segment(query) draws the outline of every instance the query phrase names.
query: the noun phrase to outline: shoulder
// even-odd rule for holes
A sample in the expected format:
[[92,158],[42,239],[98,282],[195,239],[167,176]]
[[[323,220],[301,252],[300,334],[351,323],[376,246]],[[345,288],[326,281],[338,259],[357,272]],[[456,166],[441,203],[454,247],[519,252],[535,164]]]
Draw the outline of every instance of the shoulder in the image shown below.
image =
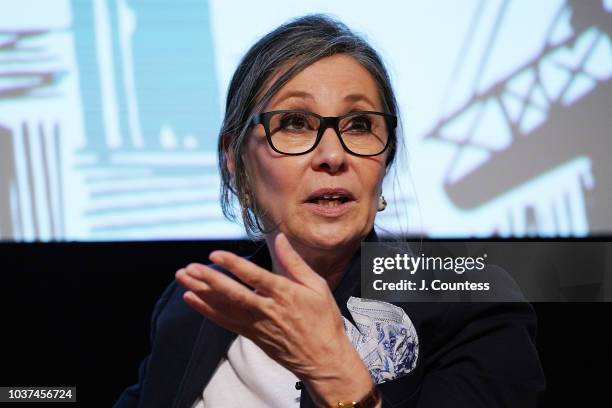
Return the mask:
[[497,406],[518,406],[529,407],[536,406],[540,393],[545,389],[545,381],[535,342],[535,314],[528,303],[468,303],[461,303],[394,303],[404,310],[414,325],[418,339],[418,357],[414,369],[406,375],[379,385],[384,398],[394,406],[407,406],[418,402],[428,406],[484,407]]

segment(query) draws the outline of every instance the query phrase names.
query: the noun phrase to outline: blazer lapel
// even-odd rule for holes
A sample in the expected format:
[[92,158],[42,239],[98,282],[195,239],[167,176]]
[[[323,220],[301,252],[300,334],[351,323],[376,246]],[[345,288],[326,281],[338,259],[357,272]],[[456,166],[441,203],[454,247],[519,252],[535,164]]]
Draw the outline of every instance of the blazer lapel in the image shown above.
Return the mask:
[[190,408],[211,378],[217,366],[226,353],[231,343],[238,335],[215,324],[208,319],[205,319],[200,328],[196,342],[192,351],[190,359],[173,404],[173,408]]

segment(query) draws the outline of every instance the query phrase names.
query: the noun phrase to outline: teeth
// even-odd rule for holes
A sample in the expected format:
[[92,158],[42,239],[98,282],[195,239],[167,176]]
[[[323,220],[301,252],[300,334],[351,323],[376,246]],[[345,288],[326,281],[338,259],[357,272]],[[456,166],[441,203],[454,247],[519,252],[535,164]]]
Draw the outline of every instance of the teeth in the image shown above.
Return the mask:
[[349,201],[348,197],[341,194],[334,195],[322,195],[314,198],[309,201],[315,203],[319,205],[330,206],[335,206],[343,204]]
[[338,200],[322,199],[320,199],[315,202],[319,205],[330,207],[334,207],[339,205],[342,203]]

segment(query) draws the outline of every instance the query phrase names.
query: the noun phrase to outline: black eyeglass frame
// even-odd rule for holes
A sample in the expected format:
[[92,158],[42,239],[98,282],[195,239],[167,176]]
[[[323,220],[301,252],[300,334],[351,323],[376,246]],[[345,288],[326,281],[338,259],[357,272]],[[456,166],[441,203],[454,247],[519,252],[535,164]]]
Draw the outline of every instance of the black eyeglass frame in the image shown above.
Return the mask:
[[[282,154],[295,156],[309,153],[317,147],[321,140],[323,135],[328,127],[334,129],[344,150],[351,154],[362,157],[370,157],[377,156],[384,153],[389,146],[391,138],[391,132],[394,132],[397,126],[397,116],[383,112],[373,111],[353,111],[340,116],[332,117],[324,117],[312,112],[301,110],[275,110],[254,115],[250,121],[250,125],[262,124],[266,134],[266,138],[271,148],[276,152]],[[270,120],[273,115],[280,113],[300,113],[310,115],[319,119],[319,127],[317,133],[316,139],[311,148],[303,152],[297,153],[288,153],[278,150],[273,144],[269,126]],[[388,135],[385,146],[379,153],[373,154],[362,154],[354,152],[348,148],[343,139],[339,127],[339,122],[346,117],[359,115],[360,114],[373,114],[383,116],[388,127]]]

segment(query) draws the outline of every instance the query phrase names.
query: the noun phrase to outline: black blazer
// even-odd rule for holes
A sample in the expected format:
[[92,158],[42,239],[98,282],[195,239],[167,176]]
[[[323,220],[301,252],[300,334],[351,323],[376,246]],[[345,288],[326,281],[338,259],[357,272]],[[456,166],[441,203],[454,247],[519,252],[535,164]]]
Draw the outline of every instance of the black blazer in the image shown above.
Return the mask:
[[[416,369],[403,377],[378,385],[384,408],[397,407],[441,408],[448,407],[519,407],[536,407],[545,382],[535,344],[536,317],[529,303],[514,302],[510,303],[395,303],[405,310],[415,326],[419,340],[419,354]],[[205,387],[236,335],[218,326],[189,307],[181,298],[185,290],[174,281],[163,293],[153,312],[150,338],[152,350],[140,365],[138,383],[129,387],[119,396],[114,408],[140,407],[145,408],[189,408]],[[349,296],[360,296],[360,260],[358,252],[333,294],[343,316],[354,323],[346,307]],[[265,244],[248,258],[269,270],[272,264]],[[308,393],[302,388],[300,408],[315,407]],[[373,229],[365,241],[378,240]]]

